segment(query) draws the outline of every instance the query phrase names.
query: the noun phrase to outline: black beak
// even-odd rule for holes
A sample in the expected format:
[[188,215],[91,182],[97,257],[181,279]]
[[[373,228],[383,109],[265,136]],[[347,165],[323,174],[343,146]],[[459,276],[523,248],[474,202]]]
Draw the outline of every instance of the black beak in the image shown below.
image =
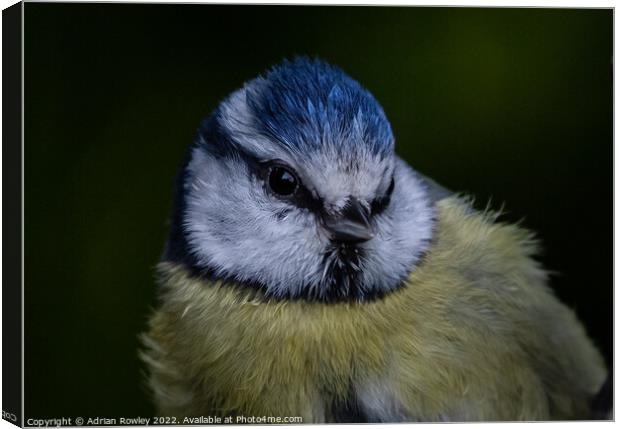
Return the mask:
[[331,235],[331,240],[346,243],[358,243],[367,241],[374,237],[374,233],[370,224],[370,211],[356,199],[350,198],[347,204],[342,211],[341,215],[336,218],[329,217],[325,219],[325,224],[326,228]]

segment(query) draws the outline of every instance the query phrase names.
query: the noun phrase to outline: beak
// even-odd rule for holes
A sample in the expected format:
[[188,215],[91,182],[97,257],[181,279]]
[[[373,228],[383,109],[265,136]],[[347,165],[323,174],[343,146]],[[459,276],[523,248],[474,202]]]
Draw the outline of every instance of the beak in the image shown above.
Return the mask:
[[367,241],[374,237],[373,231],[369,221],[370,217],[370,211],[356,199],[350,198],[347,204],[342,211],[340,216],[336,218],[330,217],[326,218],[325,222],[325,226],[330,235],[331,240],[346,243],[358,243]]

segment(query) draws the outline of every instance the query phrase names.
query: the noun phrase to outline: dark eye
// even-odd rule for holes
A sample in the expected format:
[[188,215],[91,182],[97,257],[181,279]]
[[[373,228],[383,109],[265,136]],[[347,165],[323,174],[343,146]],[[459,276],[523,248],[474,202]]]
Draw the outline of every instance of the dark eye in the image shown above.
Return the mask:
[[297,189],[298,185],[298,181],[295,175],[287,169],[283,167],[275,166],[270,169],[268,180],[269,186],[276,194],[283,196],[288,196],[293,194]]

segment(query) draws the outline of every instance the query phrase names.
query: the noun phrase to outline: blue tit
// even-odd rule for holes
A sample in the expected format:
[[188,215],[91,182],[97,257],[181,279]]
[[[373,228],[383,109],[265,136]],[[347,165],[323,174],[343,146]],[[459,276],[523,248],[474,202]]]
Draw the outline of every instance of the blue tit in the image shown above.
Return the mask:
[[414,170],[395,154],[393,133],[382,108],[368,91],[338,68],[321,61],[303,57],[281,63],[226,97],[201,125],[178,174],[167,243],[158,269],[159,303],[151,318],[142,355],[150,370],[149,383],[160,415],[183,419],[190,416],[266,416],[272,418],[301,417],[304,422],[348,422],[460,421],[578,419],[590,417],[590,403],[606,379],[605,363],[572,310],[560,302],[547,286],[547,273],[535,259],[538,244],[530,232],[517,225],[500,222],[492,211],[476,211],[470,199],[451,193]]

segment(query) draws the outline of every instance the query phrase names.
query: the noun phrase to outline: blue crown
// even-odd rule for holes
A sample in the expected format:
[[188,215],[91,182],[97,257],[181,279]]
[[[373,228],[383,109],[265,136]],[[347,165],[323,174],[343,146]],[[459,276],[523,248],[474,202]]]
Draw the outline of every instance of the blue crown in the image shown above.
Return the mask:
[[259,85],[257,91],[248,91],[247,102],[256,120],[256,125],[261,132],[291,150],[301,153],[331,145],[342,151],[353,151],[356,145],[366,145],[375,155],[388,156],[393,152],[394,140],[390,125],[381,107],[370,93],[340,69],[317,59],[299,57],[291,61],[286,60],[273,68],[263,77],[265,84]]

